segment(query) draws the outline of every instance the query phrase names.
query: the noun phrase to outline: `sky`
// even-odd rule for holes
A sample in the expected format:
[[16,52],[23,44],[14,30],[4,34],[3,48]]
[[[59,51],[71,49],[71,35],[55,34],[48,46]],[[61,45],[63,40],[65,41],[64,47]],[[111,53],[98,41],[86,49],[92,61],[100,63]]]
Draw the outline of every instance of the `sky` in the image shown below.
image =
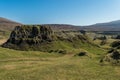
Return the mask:
[[89,25],[97,23],[107,22],[116,20],[120,20],[120,0],[0,0],[0,17],[2,17],[10,19],[15,21],[20,22],[24,24],[65,24],[82,25]]

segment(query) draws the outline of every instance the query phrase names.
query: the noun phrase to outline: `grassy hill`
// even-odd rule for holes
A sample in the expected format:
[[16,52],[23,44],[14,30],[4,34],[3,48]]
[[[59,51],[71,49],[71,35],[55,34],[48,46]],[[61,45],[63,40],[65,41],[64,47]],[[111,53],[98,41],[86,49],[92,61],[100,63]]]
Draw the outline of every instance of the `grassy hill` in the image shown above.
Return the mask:
[[80,26],[78,26],[67,24],[43,24],[43,26],[49,26],[55,31],[76,31],[81,30]]
[[82,29],[84,29],[90,31],[120,31],[120,20],[116,20],[118,21],[114,21],[103,23],[99,23],[92,25],[82,27]]
[[22,24],[8,19],[1,17],[0,18],[0,44],[5,42],[6,40],[6,38],[7,40],[12,30],[17,26],[22,25]]
[[3,31],[11,31],[17,26],[22,24],[17,22],[4,18],[0,17],[0,30]]

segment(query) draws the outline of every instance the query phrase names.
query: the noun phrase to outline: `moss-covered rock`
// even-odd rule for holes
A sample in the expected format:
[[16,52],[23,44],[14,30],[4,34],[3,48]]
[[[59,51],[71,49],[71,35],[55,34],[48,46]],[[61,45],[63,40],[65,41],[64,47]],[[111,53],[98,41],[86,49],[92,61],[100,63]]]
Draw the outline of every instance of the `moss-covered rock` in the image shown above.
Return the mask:
[[42,43],[43,42],[50,42],[54,40],[54,36],[53,38],[54,33],[50,27],[46,26],[37,25],[33,25],[29,26],[30,25],[25,25],[23,26],[17,26],[11,33],[10,37],[6,43],[2,45],[4,46],[2,47],[8,47],[12,45],[13,43],[13,47],[15,45],[20,46],[24,45],[25,47],[25,44],[29,46],[30,45],[36,45],[37,43],[37,45]]

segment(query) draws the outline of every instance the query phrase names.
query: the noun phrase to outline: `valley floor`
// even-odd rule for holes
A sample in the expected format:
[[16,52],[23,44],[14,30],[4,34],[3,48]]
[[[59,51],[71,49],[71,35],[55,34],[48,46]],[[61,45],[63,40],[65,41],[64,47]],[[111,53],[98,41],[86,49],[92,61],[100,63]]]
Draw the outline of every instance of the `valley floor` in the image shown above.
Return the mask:
[[2,48],[0,46],[0,80],[120,80],[120,68],[119,66],[103,65],[105,66],[100,65],[99,60],[101,60],[97,56],[92,58],[85,56],[83,57],[73,56],[73,54],[69,54],[63,55],[55,53],[46,53],[34,51],[19,51]]

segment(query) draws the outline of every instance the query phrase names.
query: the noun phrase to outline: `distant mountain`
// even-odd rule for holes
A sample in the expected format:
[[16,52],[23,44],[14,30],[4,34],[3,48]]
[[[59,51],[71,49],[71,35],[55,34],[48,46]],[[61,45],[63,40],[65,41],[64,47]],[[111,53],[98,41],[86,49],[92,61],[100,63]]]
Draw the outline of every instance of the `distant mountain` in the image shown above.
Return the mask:
[[[22,24],[8,19],[0,17],[0,30],[3,31],[11,31],[17,26],[23,25]],[[80,28],[80,27],[72,25],[64,24],[43,24],[44,26],[48,26],[52,28],[54,30],[58,30],[56,31],[61,30],[59,31],[64,30],[66,30],[64,31],[69,30],[79,30]]]
[[78,26],[66,24],[44,24],[44,26],[48,26],[52,28],[52,29],[56,31],[60,30],[61,32],[61,30],[64,31],[72,30],[73,31],[80,30],[80,27]]
[[5,31],[9,31],[13,30],[16,26],[22,25],[22,24],[8,19],[0,17],[0,30]]
[[118,21],[114,21],[105,23],[100,23],[88,26],[83,27],[81,28],[89,31],[120,31],[120,20],[116,20]]
[[[114,21],[105,23],[98,23],[93,25],[87,26],[78,26],[66,24],[43,24],[44,26],[48,26],[52,28],[53,30],[58,31],[64,30],[65,31],[69,31],[67,30],[71,31],[70,30],[74,31],[79,30],[94,31],[120,31],[120,20],[116,20],[118,21]],[[0,17],[0,31],[11,31],[17,26],[23,25],[22,24],[8,19]]]
[[79,26],[64,24],[46,24],[44,25],[48,26],[52,27],[53,30],[71,30],[75,31],[76,30],[80,30],[93,31],[120,31],[120,20],[118,20],[116,21],[108,22],[104,23],[98,23],[93,25],[85,26]]

